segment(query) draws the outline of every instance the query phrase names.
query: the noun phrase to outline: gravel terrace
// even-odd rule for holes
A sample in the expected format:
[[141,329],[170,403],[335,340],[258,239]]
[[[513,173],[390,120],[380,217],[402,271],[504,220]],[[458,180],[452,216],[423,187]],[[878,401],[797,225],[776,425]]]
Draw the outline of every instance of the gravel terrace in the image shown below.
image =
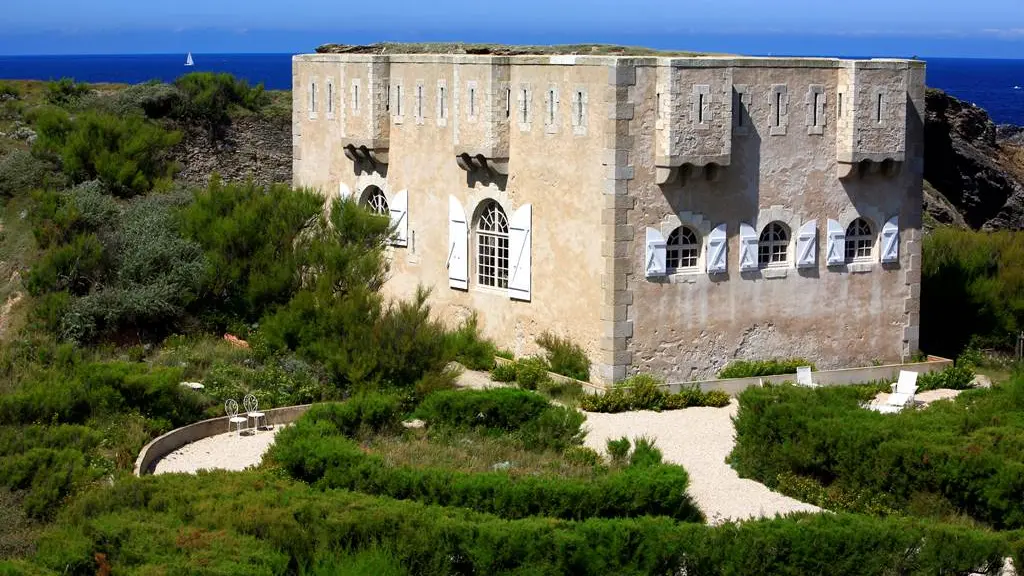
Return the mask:
[[235,432],[220,434],[190,443],[172,452],[157,462],[154,469],[154,474],[171,473],[195,473],[203,469],[220,469],[238,471],[260,464],[264,454],[273,443],[277,433],[284,426],[276,426],[271,430],[261,430],[252,435],[240,435]]
[[614,414],[587,413],[585,445],[604,454],[606,441],[626,436],[632,439],[641,436],[656,438],[656,446],[662,450],[665,461],[681,465],[687,470],[690,478],[689,493],[711,524],[717,524],[730,520],[743,520],[802,511],[817,512],[821,509],[772,491],[754,480],[743,479],[724,461],[734,445],[734,430],[731,418],[737,413],[738,403],[734,398],[728,407],[720,408],[701,407],[662,412],[644,411]]

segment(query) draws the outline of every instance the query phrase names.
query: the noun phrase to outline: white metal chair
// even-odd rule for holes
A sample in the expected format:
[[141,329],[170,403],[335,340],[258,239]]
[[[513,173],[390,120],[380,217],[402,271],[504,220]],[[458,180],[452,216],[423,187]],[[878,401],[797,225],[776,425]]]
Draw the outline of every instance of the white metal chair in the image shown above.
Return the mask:
[[915,396],[917,389],[916,381],[918,376],[917,372],[901,370],[898,379],[896,383],[891,384],[891,392],[887,398],[883,403],[871,406],[873,410],[883,413],[895,413],[900,411],[906,407],[915,405]]
[[228,431],[230,434],[232,424],[234,424],[236,432],[241,433],[241,427],[244,423],[248,429],[248,417],[238,416],[239,408],[237,401],[233,399],[228,399],[225,403],[225,409],[228,419]]
[[247,421],[247,427],[248,425],[248,419],[254,420],[255,429],[258,430],[260,429],[259,423],[262,418],[264,427],[267,425],[265,412],[258,411],[258,399],[252,394],[247,394],[243,400],[243,404],[246,411]]
[[810,366],[802,366],[797,368],[796,374],[797,378],[797,385],[812,388],[816,388],[820,385],[813,383]]

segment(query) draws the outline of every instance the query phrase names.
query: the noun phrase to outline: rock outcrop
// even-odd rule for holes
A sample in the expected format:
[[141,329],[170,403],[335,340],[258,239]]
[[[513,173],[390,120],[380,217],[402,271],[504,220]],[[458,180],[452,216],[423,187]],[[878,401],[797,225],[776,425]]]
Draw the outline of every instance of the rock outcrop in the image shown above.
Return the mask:
[[997,128],[984,109],[929,88],[926,97],[925,155],[924,176],[934,190],[925,189],[925,209],[937,222],[957,224],[957,220],[949,211],[949,205],[935,196],[936,192],[947,200],[969,226],[978,229],[1024,229],[1024,147],[1020,143],[1020,132],[1010,128]]
[[176,177],[186,182],[206,186],[212,173],[217,173],[225,181],[243,181],[251,179],[255,182],[262,185],[279,182],[291,184],[292,178],[292,143],[290,118],[258,115],[254,114],[235,119],[222,136],[212,140],[206,131],[197,127],[186,128],[181,142],[171,153],[182,168]]

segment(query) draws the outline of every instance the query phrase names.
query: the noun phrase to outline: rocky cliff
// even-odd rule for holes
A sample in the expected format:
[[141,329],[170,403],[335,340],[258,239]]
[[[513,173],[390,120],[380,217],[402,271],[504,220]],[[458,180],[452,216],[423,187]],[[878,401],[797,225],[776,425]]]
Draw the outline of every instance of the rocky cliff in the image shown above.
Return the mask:
[[926,95],[925,160],[924,177],[931,186],[925,185],[925,210],[937,222],[955,224],[962,222],[973,228],[990,229],[1024,229],[1024,136],[1014,127],[997,127],[982,108],[955,98],[938,90],[929,89]]
[[171,152],[182,168],[176,177],[180,180],[201,185],[207,184],[211,174],[218,173],[224,181],[241,181],[251,179],[260,184],[280,182],[290,184],[292,179],[292,143],[290,118],[279,115],[261,115],[253,114],[234,118],[222,136],[215,139],[209,137],[206,131],[198,127],[185,127],[183,141]]

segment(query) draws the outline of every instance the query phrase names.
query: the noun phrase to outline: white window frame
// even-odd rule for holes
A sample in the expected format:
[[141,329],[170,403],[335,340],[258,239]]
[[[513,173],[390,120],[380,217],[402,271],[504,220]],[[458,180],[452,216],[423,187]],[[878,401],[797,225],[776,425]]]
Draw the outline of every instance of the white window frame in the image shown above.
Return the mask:
[[[877,232],[872,223],[867,219],[863,217],[857,217],[849,223],[845,229],[844,262],[848,264],[862,262],[873,262],[877,259],[875,253],[877,242]],[[854,226],[862,222],[867,229],[867,234],[852,234],[850,233]],[[862,253],[866,249],[866,254]]]
[[375,214],[382,216],[389,216],[390,212],[389,203],[385,191],[377,185],[368,185],[362,192],[359,200],[359,204],[365,207]]
[[827,119],[825,115],[826,97],[825,86],[820,84],[813,84],[809,86],[806,101],[807,111],[806,115],[807,133],[810,135],[823,135]]
[[414,112],[415,122],[418,125],[423,125],[425,122],[425,115],[426,97],[425,84],[423,80],[417,80],[415,84],[416,91],[414,95],[415,108]]
[[446,126],[448,115],[448,100],[450,96],[446,79],[439,79],[437,82],[437,87],[435,107],[436,109],[436,124],[439,126]]
[[394,100],[391,108],[395,124],[400,124],[404,123],[403,92],[403,85],[401,80],[396,80],[392,85],[390,92],[390,96]]
[[517,96],[517,101],[516,118],[520,131],[528,133],[531,129],[533,112],[532,105],[532,88],[530,84],[520,84],[516,92]]
[[[666,238],[666,274],[670,275],[677,274],[687,274],[700,273],[703,242],[700,232],[690,225],[682,224],[671,231]],[[685,244],[681,243],[681,237],[684,232],[688,233],[692,236],[693,242]],[[692,258],[692,263],[683,265],[683,252],[693,252],[685,258]],[[671,265],[674,258],[676,265]],[[673,243],[674,238],[680,241]]]
[[335,97],[334,82],[333,78],[326,79],[327,93],[326,101],[327,105],[326,110],[328,119],[335,119],[336,114],[335,103]]
[[587,133],[589,106],[589,101],[586,88],[583,86],[576,86],[573,91],[573,103],[571,115],[574,134],[578,136],[585,136]]
[[[758,268],[767,268],[790,267],[793,259],[790,250],[792,238],[792,232],[784,222],[776,220],[765,225],[758,235],[757,256]],[[778,235],[779,231],[785,236],[782,240],[769,236],[766,240],[765,235],[770,234]],[[776,260],[775,257],[780,253],[784,256],[782,260]],[[764,250],[767,249],[767,262],[763,257]],[[781,252],[777,249],[782,248]]]
[[783,136],[787,134],[788,120],[788,86],[784,84],[774,84],[769,94],[770,125],[769,134],[772,136]]
[[[496,199],[485,199],[478,208],[474,218],[473,229],[473,274],[474,284],[483,289],[506,291],[508,287],[509,273],[509,223],[508,216],[504,208]],[[495,218],[493,224],[496,230],[484,229],[484,219],[489,214],[493,214]],[[485,257],[494,259],[493,265],[485,265],[493,269],[489,273],[485,273],[484,266],[480,260]],[[489,246],[484,245],[486,241],[494,242]],[[489,248],[490,254],[483,253]],[[504,265],[500,264],[504,259]]]
[[558,86],[554,84],[549,84],[545,96],[545,112],[544,121],[546,134],[554,134],[558,132],[559,118],[559,102],[560,100]]

